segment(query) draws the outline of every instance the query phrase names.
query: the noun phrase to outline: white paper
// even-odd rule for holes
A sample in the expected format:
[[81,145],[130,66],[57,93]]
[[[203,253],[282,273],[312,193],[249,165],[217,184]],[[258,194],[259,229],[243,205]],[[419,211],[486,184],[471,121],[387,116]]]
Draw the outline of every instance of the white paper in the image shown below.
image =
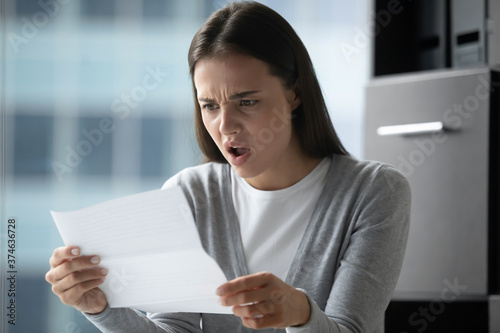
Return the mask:
[[100,287],[106,294],[110,307],[130,307],[149,312],[232,313],[231,308],[221,306],[215,293],[216,288],[227,281],[223,272],[214,260],[203,250],[190,208],[182,191],[178,186],[170,189],[150,191],[105,202],[83,209],[67,212],[50,211],[65,244],[80,247],[82,255],[99,255],[101,259],[100,266],[110,270],[104,282]]

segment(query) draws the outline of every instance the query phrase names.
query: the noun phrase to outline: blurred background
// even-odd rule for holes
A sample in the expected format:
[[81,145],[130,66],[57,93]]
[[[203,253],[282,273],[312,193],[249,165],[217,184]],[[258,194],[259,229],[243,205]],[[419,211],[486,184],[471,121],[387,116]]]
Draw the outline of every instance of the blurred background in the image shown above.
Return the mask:
[[[2,0],[1,30],[2,36],[1,82],[2,116],[1,195],[2,293],[6,292],[7,220],[14,218],[16,222],[16,326],[10,325],[5,321],[7,295],[2,296],[2,325],[5,332],[98,332],[79,312],[62,304],[52,292],[44,277],[49,268],[49,258],[55,248],[63,245],[49,210],[71,210],[129,194],[160,188],[166,180],[181,169],[201,163],[201,156],[194,137],[192,92],[186,57],[189,45],[194,34],[210,14],[226,4],[226,0],[39,0]],[[261,1],[286,18],[296,30],[308,49],[316,69],[335,127],[348,150],[356,157],[362,157],[364,87],[369,78],[370,41],[364,32],[369,24],[368,1],[314,0],[310,1],[288,0]]]

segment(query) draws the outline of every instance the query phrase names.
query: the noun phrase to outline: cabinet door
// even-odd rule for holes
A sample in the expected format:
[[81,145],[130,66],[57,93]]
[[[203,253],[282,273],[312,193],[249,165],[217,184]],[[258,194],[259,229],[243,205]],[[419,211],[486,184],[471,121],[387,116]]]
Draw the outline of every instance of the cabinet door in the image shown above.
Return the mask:
[[[459,290],[460,296],[487,295],[487,232],[489,121],[489,71],[486,67],[466,70],[451,70],[374,79],[366,89],[366,116],[365,159],[387,162],[395,166],[408,178],[412,192],[412,207],[410,233],[406,255],[394,298],[419,298],[440,297],[442,291],[454,283],[463,287]],[[403,130],[402,134],[384,135],[376,134],[382,126],[386,131]],[[440,131],[430,129],[428,122],[432,126],[443,125],[450,130]],[[411,127],[386,127],[396,125],[415,125]]]
[[485,64],[485,24],[486,0],[451,0],[451,25],[450,29],[451,39],[452,64],[455,68],[481,64]]

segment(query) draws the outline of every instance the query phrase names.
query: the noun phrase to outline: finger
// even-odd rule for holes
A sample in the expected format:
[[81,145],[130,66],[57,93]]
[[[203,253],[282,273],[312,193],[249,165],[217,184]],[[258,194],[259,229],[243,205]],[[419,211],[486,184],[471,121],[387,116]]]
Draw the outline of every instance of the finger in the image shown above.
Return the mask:
[[216,293],[219,296],[226,296],[235,294],[244,291],[253,289],[260,288],[268,284],[275,278],[273,274],[266,272],[262,272],[237,278],[226,283],[217,288]]
[[104,279],[108,272],[108,270],[104,268],[94,268],[96,269],[91,269],[72,273],[68,275],[53,285],[52,290],[55,294],[60,294],[65,292],[79,284],[85,283],[89,281],[100,279]]
[[100,258],[97,256],[82,256],[65,262],[50,270],[46,275],[46,279],[49,283],[53,283],[58,281],[62,279],[73,272],[88,269],[97,266],[100,262]]
[[52,268],[59,266],[62,263],[70,259],[78,257],[80,254],[80,250],[78,247],[70,246],[66,246],[64,247],[60,247],[55,249],[51,258],[50,259],[50,264]]
[[90,280],[76,285],[62,293],[59,296],[61,300],[64,304],[71,305],[78,303],[81,298],[83,294],[101,285],[105,281],[102,279],[97,279],[93,280]]
[[242,324],[248,328],[257,329],[269,328],[270,327],[278,329],[285,328],[286,326],[283,320],[283,316],[280,314],[270,314],[268,315],[259,316],[251,317],[242,317]]
[[233,315],[244,318],[252,318],[263,317],[263,316],[275,313],[276,306],[271,300],[268,300],[250,305],[242,305],[233,307]]
[[242,291],[238,293],[227,296],[220,297],[220,303],[225,306],[248,305],[246,304],[261,302],[270,299],[271,295],[267,287],[261,287],[261,288]]

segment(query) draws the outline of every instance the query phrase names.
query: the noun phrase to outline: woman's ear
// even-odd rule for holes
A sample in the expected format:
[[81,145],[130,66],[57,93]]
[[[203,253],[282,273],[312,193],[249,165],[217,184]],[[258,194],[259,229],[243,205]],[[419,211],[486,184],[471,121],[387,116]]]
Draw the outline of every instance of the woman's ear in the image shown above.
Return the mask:
[[296,109],[302,102],[301,97],[300,82],[298,78],[292,88],[293,94],[293,98],[291,102],[291,109],[292,111]]

